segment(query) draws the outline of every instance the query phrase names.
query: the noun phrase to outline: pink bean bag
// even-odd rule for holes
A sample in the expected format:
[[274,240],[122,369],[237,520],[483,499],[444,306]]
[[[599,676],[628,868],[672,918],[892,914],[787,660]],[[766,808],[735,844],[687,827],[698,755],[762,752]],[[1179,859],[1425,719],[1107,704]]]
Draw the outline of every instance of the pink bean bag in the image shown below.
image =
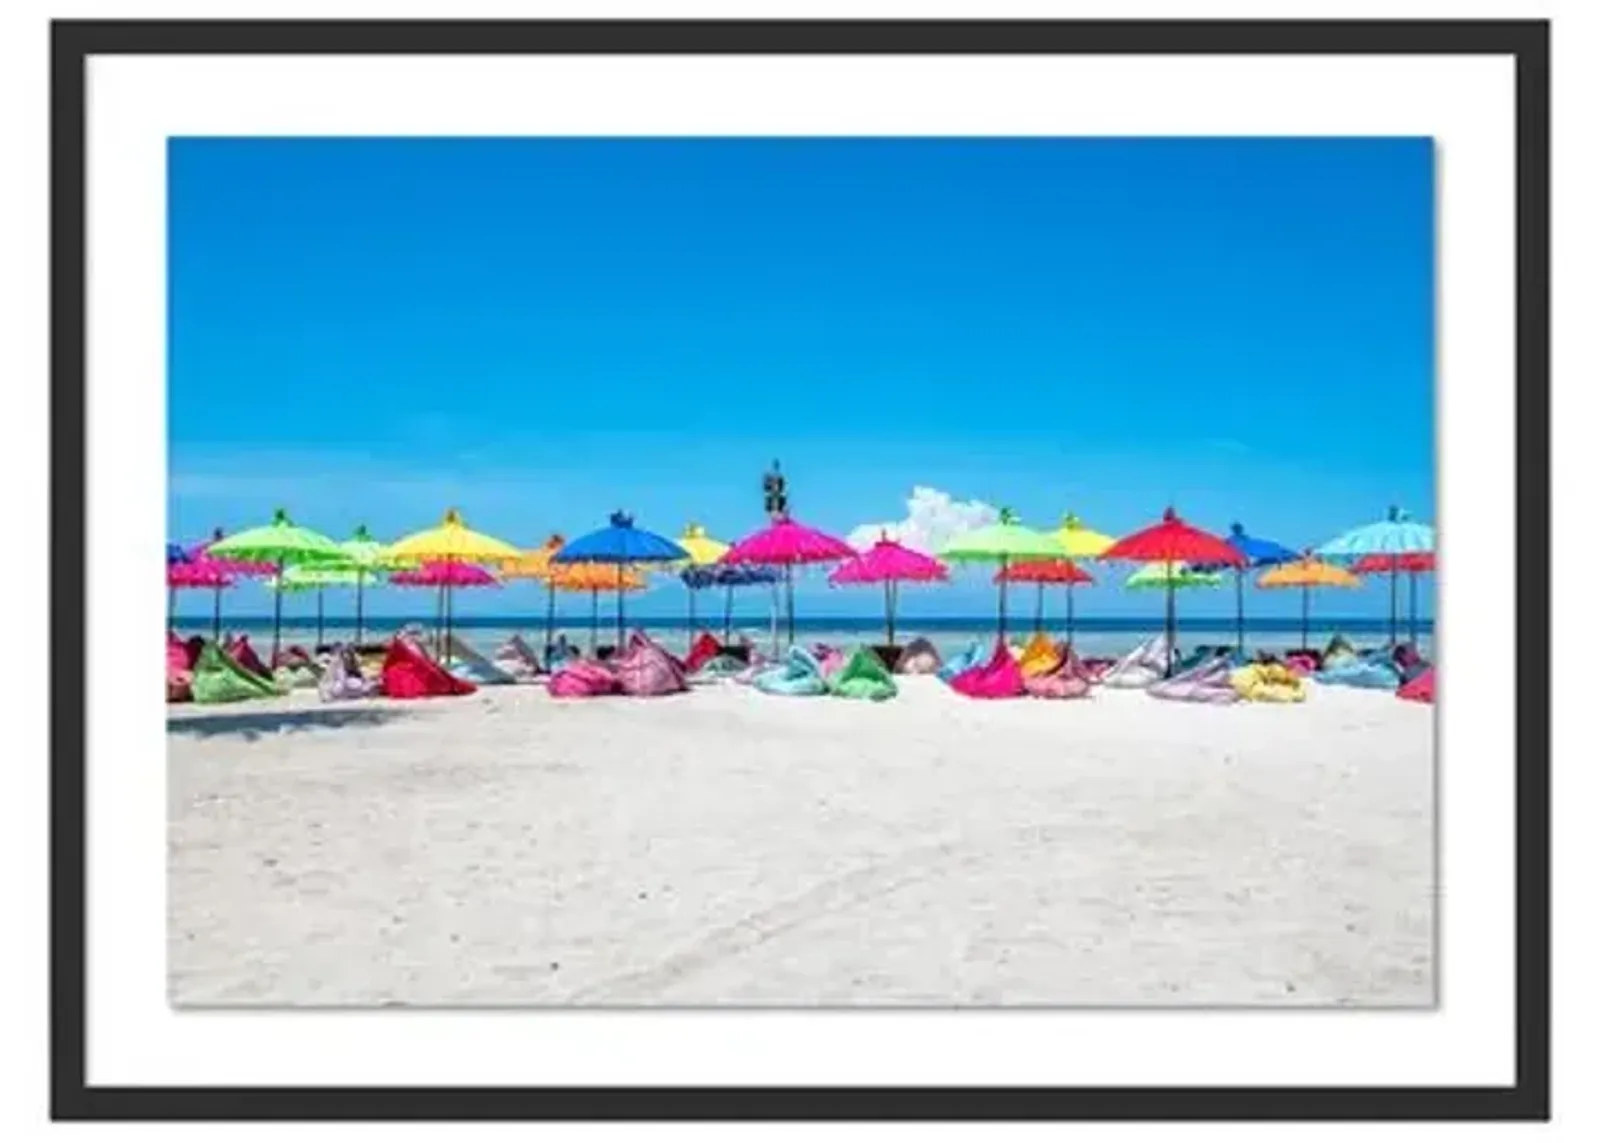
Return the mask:
[[638,697],[650,697],[683,692],[689,688],[682,664],[658,644],[640,632],[634,632],[624,653],[613,660],[611,665],[622,693]]
[[819,656],[821,671],[824,679],[830,678],[841,670],[845,665],[847,661],[846,657],[840,649],[830,649],[823,655]]
[[1057,657],[1055,667],[1046,673],[1024,677],[1024,688],[1031,697],[1054,699],[1070,699],[1087,697],[1090,693],[1092,680],[1082,663],[1068,644],[1060,644],[1054,650]]
[[558,698],[586,698],[619,693],[620,688],[617,676],[607,665],[588,659],[577,659],[553,673],[546,682],[548,694]]
[[1003,639],[997,639],[994,651],[988,662],[959,673],[950,680],[950,687],[971,698],[994,699],[1020,697],[1026,693],[1024,678],[1019,666]]
[[1429,667],[1420,675],[1399,687],[1396,695],[1403,699],[1431,704],[1435,702],[1436,680],[1436,667]]
[[262,678],[271,680],[272,672],[260,658],[250,644],[248,637],[240,634],[225,648],[233,660],[250,672]]
[[167,702],[183,702],[192,700],[191,684],[192,680],[191,662],[187,645],[169,632],[166,661]]
[[1319,657],[1309,652],[1290,652],[1284,656],[1283,661],[1286,666],[1296,674],[1302,676],[1313,674],[1320,669]]
[[1224,655],[1211,659],[1173,677],[1150,684],[1146,689],[1146,693],[1160,699],[1216,704],[1229,704],[1239,701],[1241,696],[1231,682],[1232,669],[1231,660]]

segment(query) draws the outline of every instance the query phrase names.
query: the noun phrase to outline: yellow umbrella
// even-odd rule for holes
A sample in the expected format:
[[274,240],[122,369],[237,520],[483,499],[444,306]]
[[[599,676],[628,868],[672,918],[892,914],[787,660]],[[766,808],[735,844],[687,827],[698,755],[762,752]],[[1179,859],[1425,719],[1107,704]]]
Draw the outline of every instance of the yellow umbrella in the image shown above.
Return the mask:
[[[595,652],[598,627],[598,595],[603,591],[635,592],[644,590],[647,585],[642,573],[616,564],[575,563],[571,564],[554,564],[546,580],[550,591],[590,592],[592,601],[590,652]],[[554,642],[551,634],[549,641]]]
[[1360,588],[1360,578],[1343,568],[1307,555],[1302,559],[1277,565],[1258,577],[1257,586],[1264,588],[1301,587],[1302,591],[1302,648],[1309,643],[1309,603],[1311,587]]
[[[448,509],[440,526],[406,536],[387,548],[387,558],[393,561],[441,561],[445,563],[494,564],[518,557],[521,553],[513,545],[466,527],[458,510]],[[444,625],[444,638],[440,646],[448,648],[450,641],[450,588],[446,585],[440,587]]]
[[[713,565],[729,550],[730,545],[710,537],[702,525],[690,522],[676,542],[688,553],[690,558],[678,565],[680,569]],[[685,577],[685,585],[688,591],[688,630],[687,639],[691,647],[695,638],[696,616],[695,608],[697,588]]]
[[544,580],[547,586],[546,651],[547,658],[554,638],[554,605],[556,588],[551,579],[552,569],[560,565],[552,565],[551,558],[567,541],[559,534],[552,534],[541,547],[520,553],[516,558],[506,561],[500,565],[501,577],[507,579],[521,579]]
[[[1063,516],[1061,527],[1052,534],[1069,559],[1086,559],[1099,557],[1115,543],[1115,538],[1088,529],[1074,513],[1068,513]],[[1067,601],[1067,642],[1073,640],[1074,622],[1073,583],[1069,580],[1066,585]]]

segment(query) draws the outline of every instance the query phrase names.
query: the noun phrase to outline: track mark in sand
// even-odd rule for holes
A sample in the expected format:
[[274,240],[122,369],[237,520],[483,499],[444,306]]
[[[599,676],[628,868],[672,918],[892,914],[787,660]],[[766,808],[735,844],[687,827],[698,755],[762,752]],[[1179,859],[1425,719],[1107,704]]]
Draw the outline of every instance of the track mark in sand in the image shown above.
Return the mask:
[[891,858],[842,874],[711,931],[687,948],[670,955],[650,967],[617,975],[567,994],[562,1003],[617,1002],[648,997],[689,974],[744,953],[810,921],[882,897],[941,872],[947,872],[979,863],[986,855],[977,851],[958,858],[955,841],[913,848]]

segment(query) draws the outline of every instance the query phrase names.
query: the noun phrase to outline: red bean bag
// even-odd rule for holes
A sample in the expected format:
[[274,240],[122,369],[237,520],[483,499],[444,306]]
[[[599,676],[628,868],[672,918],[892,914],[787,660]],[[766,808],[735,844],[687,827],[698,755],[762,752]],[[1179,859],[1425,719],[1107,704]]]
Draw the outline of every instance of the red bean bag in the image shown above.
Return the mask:
[[574,698],[591,697],[619,693],[620,687],[617,676],[608,665],[592,660],[579,658],[571,661],[551,675],[546,682],[547,691],[551,696],[559,698]]
[[477,686],[453,675],[426,654],[420,645],[407,637],[397,636],[389,645],[381,670],[380,681],[381,693],[386,697],[406,699],[465,695],[475,693]]
[[230,657],[238,664],[253,674],[269,680],[273,677],[272,671],[260,658],[251,646],[247,636],[241,634],[235,637],[226,649]]
[[971,698],[992,699],[1020,697],[1026,693],[1024,679],[1020,668],[1003,639],[997,639],[994,651],[987,663],[970,668],[951,678],[950,684],[953,689]]
[[1416,677],[1398,688],[1397,695],[1403,699],[1431,704],[1435,702],[1436,676],[1436,667],[1430,667]]
[[684,663],[685,673],[692,673],[723,652],[722,644],[709,632],[702,632],[692,644]]
[[191,664],[187,645],[169,632],[166,663],[167,702],[183,702],[192,700],[191,684],[192,680]]

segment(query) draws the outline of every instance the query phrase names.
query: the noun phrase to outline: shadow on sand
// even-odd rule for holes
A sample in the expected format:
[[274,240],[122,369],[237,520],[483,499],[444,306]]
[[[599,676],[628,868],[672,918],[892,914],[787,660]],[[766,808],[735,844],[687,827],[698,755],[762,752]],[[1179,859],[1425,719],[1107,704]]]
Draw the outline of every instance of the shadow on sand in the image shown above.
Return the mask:
[[345,708],[259,711],[218,714],[168,716],[167,733],[204,738],[226,735],[240,735],[250,741],[264,735],[311,729],[378,726],[408,717],[409,712],[390,708]]

